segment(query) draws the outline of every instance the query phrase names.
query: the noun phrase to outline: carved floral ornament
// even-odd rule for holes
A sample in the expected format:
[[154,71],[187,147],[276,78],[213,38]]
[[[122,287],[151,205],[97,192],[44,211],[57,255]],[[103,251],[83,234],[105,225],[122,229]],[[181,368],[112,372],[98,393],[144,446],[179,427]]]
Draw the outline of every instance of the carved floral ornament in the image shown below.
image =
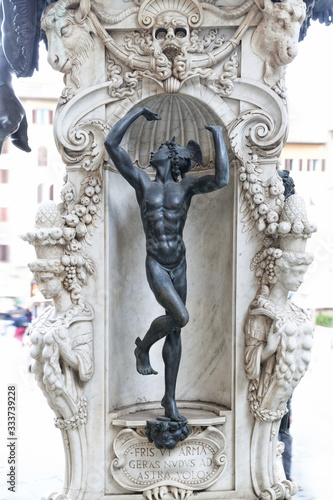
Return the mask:
[[[244,30],[244,26],[239,29],[233,38],[225,42],[222,38],[217,38],[216,43],[213,43],[218,31],[213,29],[203,42],[199,42],[197,28],[201,25],[203,18],[202,4],[194,0],[169,0],[165,2],[149,0],[143,3],[138,12],[138,22],[144,29],[140,35],[136,32],[128,33],[124,40],[125,44],[119,44],[105,28],[105,25],[114,25],[133,13],[133,9],[128,9],[117,16],[110,16],[94,3],[83,20],[77,21],[77,14],[73,7],[78,5],[66,0],[61,0],[48,8],[43,20],[43,27],[47,35],[49,48],[49,61],[53,68],[70,76],[74,88],[67,88],[63,96],[63,102],[67,102],[81,85],[79,74],[81,67],[94,43],[93,37],[99,37],[111,55],[127,67],[133,70],[132,78],[151,78],[161,83],[167,92],[176,92],[185,80],[196,75],[213,80],[212,67],[230,55],[239,43]],[[252,3],[246,2],[245,13]],[[215,8],[217,13],[221,16],[221,9]],[[253,19],[253,11],[246,24]],[[239,17],[236,10],[233,15]],[[212,5],[207,4],[211,11]],[[259,9],[255,7],[255,13]]]
[[[297,53],[297,44],[300,27],[304,19],[305,9],[302,0],[285,0],[275,4],[268,0],[247,0],[235,8],[217,7],[207,2],[199,2],[195,0],[146,0],[138,7],[132,7],[116,15],[110,15],[94,2],[86,1],[79,4],[70,0],[60,0],[48,8],[43,20],[43,26],[48,38],[50,64],[57,70],[72,76],[72,82],[76,88],[80,88],[79,68],[87,57],[94,43],[93,37],[99,37],[109,52],[120,62],[134,71],[133,76],[138,78],[147,77],[163,83],[165,91],[177,91],[182,82],[197,75],[205,78],[213,72],[211,68],[230,55],[240,42],[247,29],[262,12],[260,21],[252,39],[252,44],[254,52],[265,61],[264,81],[282,96],[284,95],[284,67],[292,61]],[[200,53],[197,37],[199,28],[203,22],[205,10],[211,12],[219,19],[240,19],[240,24],[233,36],[226,41],[219,38],[215,46],[211,44],[205,51]],[[119,44],[105,28],[120,22],[137,13],[137,22],[143,28],[139,44]],[[66,100],[74,93],[67,89]],[[128,35],[137,38],[137,32]]]
[[[68,0],[60,0],[47,9],[43,22],[49,44],[49,60],[54,69],[64,72],[69,77],[60,102],[66,105],[66,111],[59,107],[56,128],[59,148],[67,165],[92,171],[101,169],[106,158],[102,144],[108,131],[108,125],[101,120],[85,120],[85,107],[80,104],[88,94],[96,100],[95,108],[99,105],[98,99],[112,104],[119,100],[127,104],[124,109],[129,109],[128,104],[139,102],[141,98],[140,82],[145,78],[153,81],[161,90],[156,92],[179,93],[194,78],[200,78],[201,84],[213,91],[218,96],[239,99],[235,92],[235,85],[242,80],[238,78],[239,57],[235,50],[250,25],[260,22],[253,39],[259,38],[260,30],[264,30],[265,20],[270,16],[268,5],[247,0],[235,8],[217,7],[210,2],[170,0],[147,0],[114,15],[104,11],[97,3],[87,1],[79,3]],[[107,81],[93,92],[82,88],[80,75],[97,39],[107,48]],[[296,13],[287,35],[270,45],[269,40],[276,40],[276,27],[280,24],[279,19],[269,33],[266,27],[267,49],[259,55],[273,67],[279,61],[291,62],[290,54],[294,54],[286,40],[297,38],[297,18]],[[206,11],[220,19],[239,19],[239,26],[228,40],[215,28],[200,38],[198,28],[202,25]],[[112,32],[112,26],[128,18],[133,20],[135,16],[142,31],[130,31],[123,35],[122,44]],[[285,15],[291,15],[291,11],[290,0],[279,3],[279,12]],[[282,149],[283,133],[275,150]],[[74,96],[78,97],[73,106],[69,105]],[[263,225],[260,212],[260,232]],[[277,90],[276,81],[271,86]],[[283,60],[283,53],[290,55]],[[272,148],[268,151],[272,157]],[[229,133],[235,130],[232,126]],[[295,7],[298,0],[294,0]]]

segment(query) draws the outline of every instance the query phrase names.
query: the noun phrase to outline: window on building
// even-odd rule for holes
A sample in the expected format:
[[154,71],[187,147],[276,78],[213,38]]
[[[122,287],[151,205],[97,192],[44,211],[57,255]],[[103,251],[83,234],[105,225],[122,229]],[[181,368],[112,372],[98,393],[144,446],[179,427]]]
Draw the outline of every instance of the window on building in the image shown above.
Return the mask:
[[6,207],[0,207],[0,222],[7,222],[8,220],[8,208]]
[[33,280],[31,282],[31,297],[35,297],[33,296],[37,295],[38,291],[39,291],[39,287],[37,281]]
[[0,184],[7,184],[8,182],[8,170],[2,169],[4,170],[0,170]]
[[49,191],[49,200],[53,201],[54,199],[54,185],[51,185]]
[[43,167],[47,166],[47,148],[43,146],[42,146],[38,148],[38,166],[42,166]]
[[9,246],[7,245],[0,245],[0,262],[8,262],[9,260]]
[[285,162],[285,169],[291,171],[293,168],[294,164],[294,160],[292,159],[286,159]]
[[38,203],[42,203],[42,202],[47,200],[47,192],[45,184],[39,184],[37,190],[37,201]]
[[308,160],[307,161],[307,171],[318,171],[319,167],[319,160],[317,159],[310,159]]
[[33,124],[40,125],[49,125],[53,123],[53,111],[48,109],[34,109],[32,113],[32,120]]
[[299,161],[299,171],[302,171],[303,169],[303,162],[301,158]]
[[321,170],[322,172],[326,171],[326,161],[327,160],[323,159],[321,161]]

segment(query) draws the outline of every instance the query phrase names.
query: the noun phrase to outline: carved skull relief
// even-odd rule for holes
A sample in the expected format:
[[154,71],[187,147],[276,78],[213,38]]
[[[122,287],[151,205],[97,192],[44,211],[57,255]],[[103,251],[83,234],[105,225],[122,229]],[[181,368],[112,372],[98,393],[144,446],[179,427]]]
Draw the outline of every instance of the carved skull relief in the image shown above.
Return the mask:
[[155,49],[155,53],[163,53],[172,62],[181,52],[182,47],[186,47],[190,45],[190,28],[188,22],[187,17],[178,12],[164,12],[156,17],[155,23],[153,29],[153,45]]

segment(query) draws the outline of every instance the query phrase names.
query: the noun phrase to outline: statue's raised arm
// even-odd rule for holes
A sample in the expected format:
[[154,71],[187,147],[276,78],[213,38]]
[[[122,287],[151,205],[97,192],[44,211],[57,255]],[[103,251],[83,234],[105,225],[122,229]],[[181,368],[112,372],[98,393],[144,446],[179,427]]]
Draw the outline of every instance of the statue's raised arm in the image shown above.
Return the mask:
[[206,129],[212,132],[215,150],[215,175],[207,175],[199,177],[192,177],[184,179],[182,182],[188,185],[188,191],[190,195],[209,193],[227,186],[229,179],[229,163],[227,150],[224,141],[221,126],[213,125],[207,125]]
[[128,154],[120,145],[121,142],[128,128],[138,117],[143,116],[145,117],[147,121],[160,120],[160,117],[155,113],[146,108],[142,107],[143,108],[137,108],[131,111],[114,125],[108,135],[105,142],[105,147],[110,157],[121,174],[136,190],[140,189],[141,182],[144,178],[149,180],[148,175],[133,164]]

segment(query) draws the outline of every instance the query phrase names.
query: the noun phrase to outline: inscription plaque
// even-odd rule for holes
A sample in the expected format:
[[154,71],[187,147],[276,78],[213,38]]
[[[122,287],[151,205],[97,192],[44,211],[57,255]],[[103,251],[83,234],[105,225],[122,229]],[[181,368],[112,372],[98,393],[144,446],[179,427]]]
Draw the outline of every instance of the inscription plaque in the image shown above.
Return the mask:
[[198,431],[193,430],[190,436],[171,450],[165,449],[157,449],[153,443],[149,443],[148,439],[131,429],[122,430],[115,438],[113,447],[116,456],[111,465],[111,473],[115,480],[122,486],[131,491],[142,491],[161,486],[175,486],[183,489],[196,490],[205,489],[219,479],[225,469],[227,462],[227,458],[224,452],[226,442],[223,433],[214,427],[208,427],[207,429]]

